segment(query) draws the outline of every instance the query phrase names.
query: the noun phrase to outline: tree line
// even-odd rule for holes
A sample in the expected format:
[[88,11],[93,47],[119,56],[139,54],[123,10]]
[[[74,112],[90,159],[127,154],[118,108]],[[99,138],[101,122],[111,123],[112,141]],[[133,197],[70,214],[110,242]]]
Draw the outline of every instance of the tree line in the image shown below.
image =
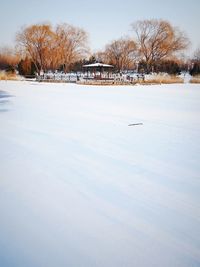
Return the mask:
[[[64,72],[83,70],[81,65],[98,61],[114,65],[116,72],[127,70],[135,70],[146,73],[153,72],[160,72],[177,73],[182,69],[189,68],[180,60],[179,56],[181,52],[188,48],[190,43],[185,33],[167,21],[163,20],[152,19],[150,20],[141,20],[131,24],[132,37],[122,37],[107,44],[103,50],[91,55],[88,43],[88,33],[83,29],[66,23],[60,24],[53,28],[50,24],[37,24],[28,26],[21,29],[16,35],[16,48],[14,52],[4,48],[0,50],[0,69],[4,69],[13,70],[17,67],[21,74],[32,74],[50,70],[61,70]],[[190,70],[191,74],[198,74],[200,71],[200,64],[199,51],[197,51],[190,63]]]

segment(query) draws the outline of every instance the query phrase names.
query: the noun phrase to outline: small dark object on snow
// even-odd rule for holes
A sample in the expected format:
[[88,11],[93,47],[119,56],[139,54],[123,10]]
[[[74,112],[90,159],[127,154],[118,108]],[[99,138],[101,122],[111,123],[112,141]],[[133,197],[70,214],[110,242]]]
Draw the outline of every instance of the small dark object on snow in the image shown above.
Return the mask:
[[132,124],[130,124],[127,126],[132,126],[143,125],[143,123],[136,123]]

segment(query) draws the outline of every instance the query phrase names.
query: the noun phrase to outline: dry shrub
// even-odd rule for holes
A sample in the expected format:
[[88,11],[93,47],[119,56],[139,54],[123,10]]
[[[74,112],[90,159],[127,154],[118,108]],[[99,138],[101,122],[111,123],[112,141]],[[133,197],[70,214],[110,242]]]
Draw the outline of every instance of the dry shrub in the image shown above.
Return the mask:
[[199,84],[200,82],[200,75],[199,75],[192,77],[190,81],[190,83],[195,83]]
[[0,80],[18,80],[18,76],[14,73],[10,72],[6,72],[2,71],[1,73],[0,71]]
[[148,84],[169,84],[178,83],[182,83],[185,81],[181,78],[173,75],[169,75],[163,76],[165,75],[161,76],[163,75],[158,75],[152,78],[146,78],[145,81],[141,81],[141,83]]

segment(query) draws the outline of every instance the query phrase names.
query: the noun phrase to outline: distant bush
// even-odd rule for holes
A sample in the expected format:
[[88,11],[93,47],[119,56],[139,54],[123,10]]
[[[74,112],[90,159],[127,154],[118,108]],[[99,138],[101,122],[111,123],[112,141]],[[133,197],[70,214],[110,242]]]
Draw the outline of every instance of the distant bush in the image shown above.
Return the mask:
[[18,65],[18,70],[20,75],[25,76],[35,76],[36,70],[36,68],[34,64],[30,59],[26,57],[26,58],[21,60]]
[[19,61],[19,56],[14,53],[16,52],[12,49],[7,47],[0,47],[0,70],[3,70],[7,72],[15,72],[16,67]]
[[200,61],[195,61],[197,62],[194,62],[192,69],[190,71],[190,75],[194,76],[200,74]]
[[171,60],[162,60],[162,61],[155,63],[154,67],[154,71],[157,72],[165,72],[172,75],[179,74],[180,74],[181,71],[180,68],[179,64],[175,61]]

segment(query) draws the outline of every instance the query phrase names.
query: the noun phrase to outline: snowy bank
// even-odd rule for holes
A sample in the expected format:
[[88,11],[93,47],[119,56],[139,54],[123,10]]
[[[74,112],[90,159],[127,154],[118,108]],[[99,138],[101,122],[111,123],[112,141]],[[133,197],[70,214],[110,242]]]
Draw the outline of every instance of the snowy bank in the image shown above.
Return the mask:
[[[182,267],[200,265],[200,239],[199,234],[200,216],[200,143],[199,139],[200,125],[200,86],[195,84],[186,84],[146,86],[116,86],[109,87],[87,86],[72,84],[50,84],[31,82],[22,82],[0,81],[0,88],[0,215],[0,266],[7,267],[104,266],[143,266]],[[141,123],[132,127],[127,125]]]

